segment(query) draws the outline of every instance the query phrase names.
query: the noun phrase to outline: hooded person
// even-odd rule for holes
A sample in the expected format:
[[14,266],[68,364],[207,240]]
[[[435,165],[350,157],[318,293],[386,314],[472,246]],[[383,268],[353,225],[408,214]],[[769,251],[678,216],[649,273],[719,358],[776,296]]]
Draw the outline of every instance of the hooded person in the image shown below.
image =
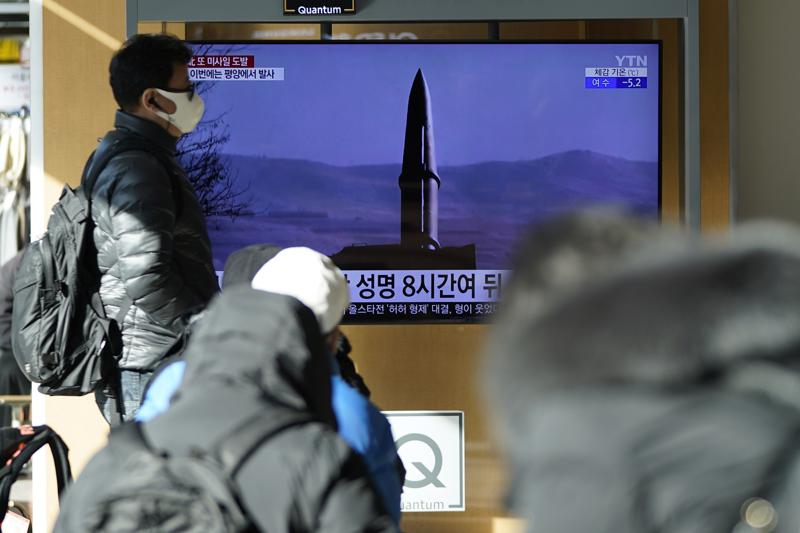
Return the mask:
[[[173,393],[177,390],[183,377],[185,363],[181,359],[192,331],[202,316],[202,312],[194,316],[181,337],[168,351],[161,363],[155,370],[152,377],[144,391],[142,405],[136,415],[136,420],[147,421],[167,409]],[[279,252],[281,248],[268,244],[254,244],[237,250],[230,254],[225,264],[222,280],[223,289],[241,285],[249,286],[259,269]],[[358,373],[354,363],[350,357],[351,346],[344,334],[340,334],[337,349],[335,354],[340,376],[352,387],[369,399],[370,391],[362,377]]]
[[[166,410],[169,406],[173,395],[182,382],[186,365],[183,356],[192,333],[205,313],[200,313],[195,315],[175,343],[168,350],[143,392],[143,401],[134,418],[138,421],[147,421]],[[223,286],[228,288],[239,285],[249,286],[253,277],[260,267],[272,258],[280,251],[279,247],[267,244],[255,244],[235,251],[228,257],[224,269],[222,281]]]
[[295,247],[282,250],[260,268],[253,278],[252,288],[295,297],[312,310],[317,319],[324,344],[333,368],[331,383],[333,407],[341,436],[364,460],[371,478],[386,508],[397,524],[401,521],[400,501],[405,471],[399,458],[388,421],[375,405],[342,377],[341,369],[335,356],[341,344],[342,334],[338,326],[349,303],[349,290],[343,273],[327,256],[306,247]]
[[[235,251],[226,260],[222,282],[223,288],[227,288],[237,285],[250,285],[261,268],[281,251],[279,247],[267,244],[253,244]],[[358,373],[355,365],[350,356],[352,347],[346,336],[339,329],[333,351],[338,374],[345,382],[368,399],[371,393],[362,376]]]
[[251,284],[253,288],[264,291],[292,296],[298,299],[314,313],[329,354],[334,355],[340,334],[339,324],[349,304],[349,292],[347,282],[342,271],[326,256],[307,247],[293,247],[281,250],[272,258],[263,264],[253,277]]
[[617,533],[784,532],[799,531],[800,455],[796,450],[800,427],[800,235],[795,231],[771,227],[759,230],[742,230],[728,245],[704,245],[697,249],[632,265],[623,263],[556,298],[525,308],[525,295],[516,295],[515,314],[506,314],[487,351],[487,381],[495,416],[502,420],[504,445],[512,475],[508,499],[510,510],[529,521],[530,531]]
[[[226,263],[223,281],[225,291],[252,284],[254,288],[295,297],[313,311],[323,335],[326,354],[336,353],[337,357],[331,358],[331,383],[333,407],[340,435],[364,460],[371,478],[381,496],[384,505],[396,523],[400,521],[400,498],[404,476],[404,469],[398,457],[388,420],[358,389],[342,376],[340,350],[343,343],[349,344],[339,330],[338,325],[349,302],[347,282],[342,273],[329,258],[308,248],[289,248],[284,250],[270,245],[259,244],[246,247],[232,254]],[[158,371],[145,393],[145,400],[137,416],[138,421],[148,421],[166,410],[184,378],[185,361],[177,360]],[[349,358],[345,358],[353,368],[353,373],[360,379]]]
[[[192,513],[175,506],[168,512],[168,501],[156,494],[151,506],[141,502],[152,494],[147,490],[127,490],[146,469],[141,453],[129,453],[125,431],[138,430],[140,436],[154,452],[147,457],[204,458],[221,442],[224,450],[237,450],[237,440],[252,436],[254,428],[268,437],[251,441],[256,443],[254,449],[237,451],[243,461],[230,470],[230,487],[253,529],[275,533],[298,531],[398,531],[374,490],[358,455],[338,436],[331,400],[330,364],[314,314],[297,299],[244,287],[224,291],[211,305],[192,338],[186,354],[186,375],[168,410],[148,422],[124,426],[112,432],[108,445],[91,460],[76,483],[66,494],[55,532],[116,531],[176,531],[181,523],[174,514],[191,517]],[[202,531],[204,525],[191,523],[179,531]],[[140,482],[155,491],[153,479]],[[227,454],[215,453],[224,462]],[[203,498],[196,496],[198,506]]]

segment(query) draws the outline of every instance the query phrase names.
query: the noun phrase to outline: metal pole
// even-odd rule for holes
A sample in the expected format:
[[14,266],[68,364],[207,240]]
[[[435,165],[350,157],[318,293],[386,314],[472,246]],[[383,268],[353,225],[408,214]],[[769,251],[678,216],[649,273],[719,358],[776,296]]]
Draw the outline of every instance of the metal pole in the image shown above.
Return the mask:
[[495,21],[488,22],[488,40],[493,41],[500,41],[500,23]]
[[738,190],[739,168],[739,0],[729,0],[729,82],[730,92],[729,115],[730,126],[729,149],[730,158],[729,189],[730,206],[729,211],[729,220],[732,228],[736,221],[738,214]]
[[685,160],[684,219],[687,227],[699,231],[701,226],[701,145],[700,130],[701,126],[700,111],[700,75],[699,0],[688,0],[688,11],[685,23],[685,111],[684,156]]
[[321,22],[320,25],[320,38],[323,40],[331,40],[333,37],[333,32],[332,28],[333,24],[330,22]]
[[138,0],[126,0],[126,17],[125,21],[127,38],[129,38],[138,33]]

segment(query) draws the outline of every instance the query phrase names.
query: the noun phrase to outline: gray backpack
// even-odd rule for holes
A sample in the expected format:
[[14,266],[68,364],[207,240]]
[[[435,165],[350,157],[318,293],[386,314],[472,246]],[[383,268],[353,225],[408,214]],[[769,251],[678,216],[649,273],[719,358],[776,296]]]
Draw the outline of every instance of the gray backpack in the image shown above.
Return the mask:
[[[112,158],[126,151],[147,151],[169,170],[170,162],[143,140],[120,137],[117,132],[109,132],[86,164],[79,188],[65,187],[59,200],[53,207],[46,234],[26,248],[15,276],[12,312],[12,337],[13,351],[20,368],[29,380],[40,384],[39,391],[49,395],[85,395],[103,385],[118,393],[118,377],[117,358],[121,351],[121,336],[118,323],[127,312],[132,302],[128,301],[114,318],[106,316],[99,294],[100,278],[93,238],[94,226],[91,215],[91,193],[97,178]],[[174,176],[170,173],[178,213],[181,208],[179,187]],[[122,402],[118,402],[118,410],[121,415]]]
[[305,413],[289,411],[280,419],[258,415],[243,421],[239,428],[217,438],[208,449],[192,449],[187,455],[154,448],[148,443],[139,423],[129,423],[111,431],[107,448],[100,453],[110,454],[103,460],[121,471],[118,476],[104,470],[102,479],[90,479],[97,471],[87,470],[79,481],[90,500],[81,501],[82,508],[69,510],[73,517],[80,516],[80,530],[101,533],[237,533],[257,531],[240,505],[233,480],[239,468],[259,446],[287,428],[308,422],[310,418]]

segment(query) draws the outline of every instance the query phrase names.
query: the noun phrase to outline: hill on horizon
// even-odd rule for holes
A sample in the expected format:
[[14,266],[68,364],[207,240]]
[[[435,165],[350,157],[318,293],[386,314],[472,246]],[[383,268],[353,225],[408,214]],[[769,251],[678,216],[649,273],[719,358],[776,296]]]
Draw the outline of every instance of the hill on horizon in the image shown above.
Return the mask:
[[[591,205],[621,205],[643,213],[656,215],[658,211],[659,171],[657,162],[634,161],[583,150],[573,150],[536,159],[515,162],[493,161],[461,166],[438,167],[442,184],[439,193],[439,236],[443,246],[458,246],[473,243],[478,247],[478,268],[505,268],[514,244],[525,227],[563,211]],[[243,190],[249,204],[246,214],[234,220],[214,216],[209,222],[217,269],[230,252],[248,244],[266,242],[282,246],[307,245],[330,255],[351,244],[387,244],[399,242],[400,194],[398,183],[401,164],[367,165],[343,167],[312,161],[225,154],[223,160],[235,177],[235,189]]]

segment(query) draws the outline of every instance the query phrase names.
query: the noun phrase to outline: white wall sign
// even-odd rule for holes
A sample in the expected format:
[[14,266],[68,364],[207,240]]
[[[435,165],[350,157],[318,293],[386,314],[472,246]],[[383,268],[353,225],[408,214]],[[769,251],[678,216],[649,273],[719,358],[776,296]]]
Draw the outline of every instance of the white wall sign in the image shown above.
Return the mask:
[[401,511],[406,512],[432,512],[465,511],[464,438],[464,411],[389,411],[384,413],[390,422],[398,453],[406,469],[406,480],[401,501]]
[[13,112],[17,111],[24,106],[30,106],[31,99],[30,84],[30,70],[23,67],[17,64],[5,64],[0,66],[0,111]]

